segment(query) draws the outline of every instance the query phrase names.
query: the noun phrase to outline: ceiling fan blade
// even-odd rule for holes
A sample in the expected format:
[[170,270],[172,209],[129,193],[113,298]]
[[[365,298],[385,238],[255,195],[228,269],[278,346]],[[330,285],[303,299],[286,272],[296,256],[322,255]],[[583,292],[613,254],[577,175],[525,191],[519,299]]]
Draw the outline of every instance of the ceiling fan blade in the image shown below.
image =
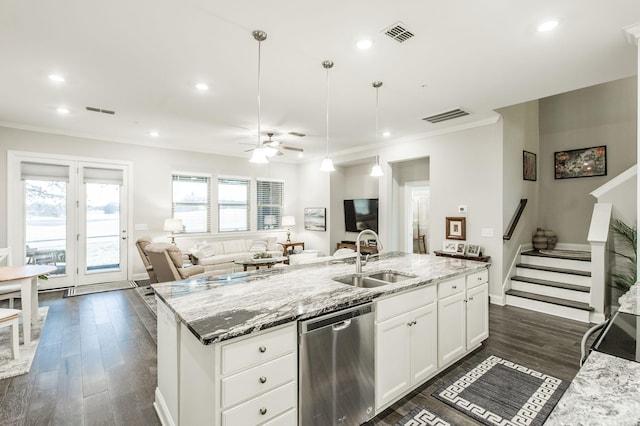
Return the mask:
[[293,147],[282,145],[281,146],[280,144],[279,149],[284,149],[298,152],[302,152],[305,151],[301,148]]

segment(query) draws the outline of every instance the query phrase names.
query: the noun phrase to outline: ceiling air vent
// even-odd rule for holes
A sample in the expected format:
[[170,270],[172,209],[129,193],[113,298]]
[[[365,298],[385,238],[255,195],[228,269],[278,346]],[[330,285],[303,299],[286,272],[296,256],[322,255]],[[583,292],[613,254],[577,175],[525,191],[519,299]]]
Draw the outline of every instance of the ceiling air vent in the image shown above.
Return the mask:
[[430,116],[421,119],[434,124],[437,123],[469,115],[469,112],[459,108],[457,108],[452,110]]
[[398,22],[383,30],[385,34],[400,43],[406,41],[414,36],[414,34],[406,28],[406,26],[400,22]]
[[114,115],[115,113],[115,111],[108,110],[94,107],[90,107],[88,106],[87,105],[86,110],[94,112],[99,112],[107,114]]

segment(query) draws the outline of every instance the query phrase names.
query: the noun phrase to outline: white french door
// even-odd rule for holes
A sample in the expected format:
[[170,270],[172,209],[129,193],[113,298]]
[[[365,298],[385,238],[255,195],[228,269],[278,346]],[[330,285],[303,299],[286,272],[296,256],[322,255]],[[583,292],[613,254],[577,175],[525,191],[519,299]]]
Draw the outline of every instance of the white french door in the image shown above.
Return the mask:
[[129,274],[128,259],[128,186],[129,164],[112,163],[57,157],[9,153],[9,176],[10,188],[8,192],[9,218],[10,224],[8,238],[15,259],[23,258],[25,264],[47,264],[56,266],[56,271],[49,275],[49,279],[41,284],[41,288],[46,289],[113,281],[126,280]]

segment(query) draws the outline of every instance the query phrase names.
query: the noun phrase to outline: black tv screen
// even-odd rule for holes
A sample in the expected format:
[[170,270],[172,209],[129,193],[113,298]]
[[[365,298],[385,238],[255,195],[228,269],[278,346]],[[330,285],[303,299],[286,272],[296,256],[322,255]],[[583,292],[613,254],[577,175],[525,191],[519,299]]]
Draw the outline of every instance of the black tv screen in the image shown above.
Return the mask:
[[345,230],[351,232],[359,232],[366,229],[370,229],[378,233],[378,199],[353,199],[344,201]]

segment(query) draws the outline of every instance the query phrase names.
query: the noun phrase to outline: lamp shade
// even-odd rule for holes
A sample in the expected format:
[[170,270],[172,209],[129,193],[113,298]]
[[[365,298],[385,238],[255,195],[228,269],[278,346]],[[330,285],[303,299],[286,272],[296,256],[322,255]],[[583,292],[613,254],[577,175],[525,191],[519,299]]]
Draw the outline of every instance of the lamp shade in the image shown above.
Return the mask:
[[283,216],[282,219],[281,224],[282,222],[282,226],[295,226],[295,217],[293,216]]
[[179,232],[183,230],[183,228],[182,219],[168,218],[164,220],[164,223],[163,230],[169,232]]

